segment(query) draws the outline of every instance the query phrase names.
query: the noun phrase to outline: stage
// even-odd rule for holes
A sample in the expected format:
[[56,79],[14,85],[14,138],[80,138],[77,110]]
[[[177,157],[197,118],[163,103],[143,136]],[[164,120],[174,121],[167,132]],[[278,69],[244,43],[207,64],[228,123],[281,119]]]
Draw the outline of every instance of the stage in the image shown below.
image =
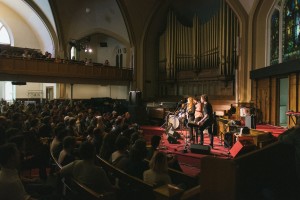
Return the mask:
[[[168,141],[168,136],[165,129],[157,126],[142,126],[141,128],[143,131],[144,138],[146,139],[148,145],[150,145],[151,137],[154,135],[158,135],[162,137],[161,144],[159,148],[163,151],[169,154],[172,154],[176,156],[184,173],[191,176],[196,176],[200,174],[201,168],[201,158],[208,156],[213,156],[218,157],[224,159],[233,159],[229,152],[230,148],[225,148],[223,143],[218,136],[214,136],[214,147],[209,154],[192,153],[190,149],[190,143],[185,141],[188,134],[188,129],[176,130],[181,136],[181,138],[177,140],[179,144],[173,144]],[[276,139],[279,135],[287,129],[283,129],[285,128],[269,125],[257,125],[256,128],[258,130],[271,132]],[[204,131],[204,145],[209,145],[209,138],[207,132]],[[184,150],[186,146],[187,151]]]

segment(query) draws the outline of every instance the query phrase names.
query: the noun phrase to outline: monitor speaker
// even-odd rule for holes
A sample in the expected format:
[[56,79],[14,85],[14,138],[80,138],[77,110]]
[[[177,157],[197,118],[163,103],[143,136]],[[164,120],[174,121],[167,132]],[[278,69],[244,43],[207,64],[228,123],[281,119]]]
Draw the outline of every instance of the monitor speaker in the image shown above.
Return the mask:
[[130,91],[129,94],[129,104],[132,105],[141,105],[142,103],[142,92],[140,91]]
[[253,143],[253,139],[251,143],[249,140],[243,140],[241,141],[237,141],[230,150],[231,151],[229,151],[232,157],[234,158],[241,155],[249,152],[256,149],[256,147]]
[[210,151],[211,149],[209,145],[193,144],[192,143],[190,149],[192,153],[203,154],[210,154]]

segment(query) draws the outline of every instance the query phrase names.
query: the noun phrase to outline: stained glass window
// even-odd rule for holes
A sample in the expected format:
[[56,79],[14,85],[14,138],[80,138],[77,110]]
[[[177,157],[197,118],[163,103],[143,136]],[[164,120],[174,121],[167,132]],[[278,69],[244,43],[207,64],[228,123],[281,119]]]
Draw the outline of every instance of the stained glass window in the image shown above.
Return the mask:
[[300,51],[300,0],[288,0],[285,5],[284,10],[284,20],[283,18],[284,23],[283,28],[283,61],[285,61],[295,59],[300,57],[299,53]]
[[270,63],[271,65],[276,64],[279,62],[279,10],[275,10],[271,18],[271,52],[270,57],[271,61]]
[[0,22],[0,44],[8,44],[12,43],[10,42],[10,38],[7,30],[4,25]]

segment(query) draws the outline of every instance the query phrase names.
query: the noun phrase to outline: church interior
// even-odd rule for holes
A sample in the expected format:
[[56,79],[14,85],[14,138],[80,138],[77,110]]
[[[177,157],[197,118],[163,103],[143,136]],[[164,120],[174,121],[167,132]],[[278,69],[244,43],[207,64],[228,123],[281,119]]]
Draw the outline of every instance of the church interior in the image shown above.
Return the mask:
[[300,0],[129,0],[0,0],[0,199],[40,199],[45,200],[98,199],[190,199],[263,200],[300,199],[297,191],[300,182]]

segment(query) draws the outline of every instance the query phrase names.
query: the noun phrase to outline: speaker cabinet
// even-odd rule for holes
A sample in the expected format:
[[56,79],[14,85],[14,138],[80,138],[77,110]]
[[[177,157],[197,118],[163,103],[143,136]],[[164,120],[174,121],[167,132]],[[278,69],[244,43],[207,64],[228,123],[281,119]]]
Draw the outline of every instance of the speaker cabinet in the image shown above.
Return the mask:
[[130,91],[129,94],[129,104],[132,105],[141,105],[142,103],[142,92],[140,91]]
[[234,158],[243,154],[247,153],[256,149],[256,147],[253,143],[253,139],[252,141],[248,140],[244,140],[240,141],[240,140],[236,142],[230,150],[231,151],[229,151],[232,157]]
[[203,154],[210,154],[210,150],[211,150],[210,146],[206,145],[196,144],[191,144],[191,145],[190,149],[192,153]]

